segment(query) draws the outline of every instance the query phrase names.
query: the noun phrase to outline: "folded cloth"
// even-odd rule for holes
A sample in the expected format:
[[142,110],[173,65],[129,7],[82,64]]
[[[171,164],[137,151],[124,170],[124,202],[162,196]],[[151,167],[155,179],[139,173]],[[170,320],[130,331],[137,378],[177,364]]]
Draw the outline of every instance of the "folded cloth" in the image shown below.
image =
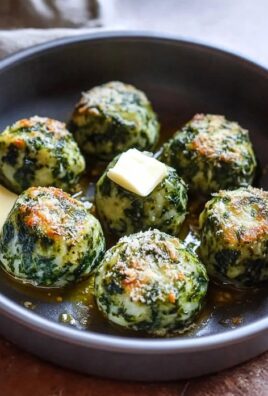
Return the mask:
[[0,59],[5,56],[24,48],[47,41],[62,37],[69,36],[86,33],[94,31],[94,29],[68,29],[60,28],[58,29],[20,29],[12,31],[6,31],[0,30]]
[[0,0],[0,29],[35,28],[58,28],[62,27],[69,28],[88,27],[97,26],[99,15],[99,0],[15,0]]
[[4,0],[0,0],[0,58],[11,53],[33,45],[60,37],[86,33],[93,28],[101,26],[100,9],[100,4],[98,0]]

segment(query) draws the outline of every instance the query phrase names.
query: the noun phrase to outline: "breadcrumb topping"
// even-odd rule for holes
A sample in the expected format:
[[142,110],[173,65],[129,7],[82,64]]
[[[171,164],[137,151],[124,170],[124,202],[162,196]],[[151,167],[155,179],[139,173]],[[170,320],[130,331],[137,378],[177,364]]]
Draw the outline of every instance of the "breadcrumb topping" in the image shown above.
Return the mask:
[[238,243],[251,243],[268,234],[268,193],[260,189],[249,187],[246,189],[242,189],[231,191],[221,191],[215,196],[219,196],[222,199],[215,203],[213,210],[216,216],[221,218],[222,230],[224,238],[231,244],[234,245]]
[[216,158],[224,162],[234,162],[243,160],[245,153],[244,151],[234,138],[234,133],[239,132],[240,136],[248,137],[248,131],[240,127],[238,123],[227,121],[224,116],[216,115],[211,115],[197,114],[190,123],[192,128],[196,128],[199,132],[194,139],[189,145],[189,148],[195,150],[201,155],[211,159]]

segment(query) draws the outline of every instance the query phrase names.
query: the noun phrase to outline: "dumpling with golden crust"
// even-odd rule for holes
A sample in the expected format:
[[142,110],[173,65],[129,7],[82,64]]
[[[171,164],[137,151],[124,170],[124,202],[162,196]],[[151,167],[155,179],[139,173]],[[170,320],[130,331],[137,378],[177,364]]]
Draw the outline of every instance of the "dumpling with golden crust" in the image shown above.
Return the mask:
[[3,227],[0,237],[0,261],[2,266],[9,274],[18,279],[39,286],[62,287],[72,282],[79,281],[87,277],[99,263],[103,256],[105,248],[105,241],[99,221],[89,213],[83,203],[73,198],[68,194],[59,189],[52,187],[32,187],[21,194],[15,203]]
[[191,324],[202,307],[208,284],[208,280],[205,268],[196,255],[186,248],[180,240],[157,230],[150,230],[121,238],[117,244],[107,251],[102,262],[98,268],[95,280],[95,294],[99,308],[111,322],[128,329],[145,332],[156,335],[164,336],[170,333],[183,331]]
[[206,266],[210,276],[216,278],[219,282],[229,283],[241,287],[256,285],[263,281],[268,280],[268,192],[251,187],[228,191],[221,191],[213,196],[211,200],[207,202],[205,208],[200,217],[201,235],[200,257]]
[[19,193],[28,188],[34,186],[54,186],[62,189],[68,191],[77,183],[81,174],[85,168],[85,161],[72,135],[66,128],[65,124],[56,120],[36,116],[28,119],[23,119],[8,127],[0,134],[0,178],[7,188],[17,193]]

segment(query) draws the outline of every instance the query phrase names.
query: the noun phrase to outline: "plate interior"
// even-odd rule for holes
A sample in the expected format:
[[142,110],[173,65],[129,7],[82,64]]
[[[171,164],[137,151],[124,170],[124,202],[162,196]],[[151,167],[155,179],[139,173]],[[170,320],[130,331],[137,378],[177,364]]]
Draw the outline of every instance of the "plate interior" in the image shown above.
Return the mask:
[[[29,57],[18,61],[0,71],[0,130],[18,119],[35,115],[52,117],[64,121],[68,120],[81,91],[111,80],[119,80],[133,84],[144,91],[152,101],[162,126],[162,140],[166,139],[196,113],[207,113],[224,114],[229,119],[238,121],[244,127],[248,129],[262,170],[256,181],[258,186],[268,189],[268,141],[267,114],[268,92],[268,76],[264,71],[242,60],[208,48],[195,46],[185,43],[169,43],[165,40],[122,39],[84,41],[36,53]],[[84,332],[89,330],[107,334],[127,335],[107,323],[94,309],[94,301],[85,294],[86,284],[79,285],[79,293],[45,290],[37,292],[24,286],[20,286],[11,281],[5,274],[0,273],[0,291],[15,302],[52,321],[76,327]],[[253,322],[268,315],[268,300],[264,288],[260,291],[251,291],[240,294],[234,293],[229,290],[215,290],[211,287],[210,296],[210,308],[202,313],[195,328],[180,337],[192,337],[208,335],[224,332]]]

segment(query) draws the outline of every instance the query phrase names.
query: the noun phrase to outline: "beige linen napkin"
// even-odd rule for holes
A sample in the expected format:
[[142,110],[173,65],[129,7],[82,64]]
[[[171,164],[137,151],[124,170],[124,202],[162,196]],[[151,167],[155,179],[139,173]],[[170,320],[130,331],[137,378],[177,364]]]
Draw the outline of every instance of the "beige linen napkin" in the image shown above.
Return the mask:
[[23,48],[60,37],[86,33],[89,29],[101,26],[100,7],[98,0],[0,0],[0,58],[11,53]]

